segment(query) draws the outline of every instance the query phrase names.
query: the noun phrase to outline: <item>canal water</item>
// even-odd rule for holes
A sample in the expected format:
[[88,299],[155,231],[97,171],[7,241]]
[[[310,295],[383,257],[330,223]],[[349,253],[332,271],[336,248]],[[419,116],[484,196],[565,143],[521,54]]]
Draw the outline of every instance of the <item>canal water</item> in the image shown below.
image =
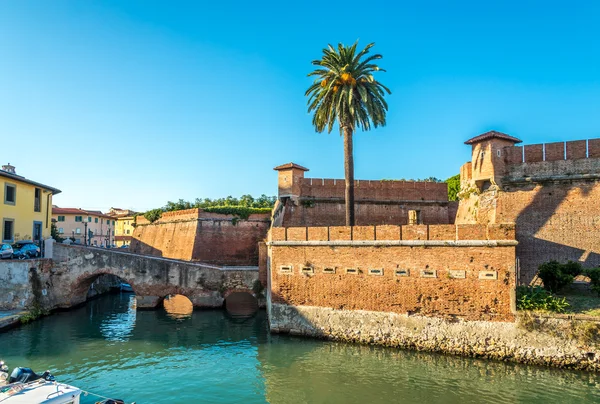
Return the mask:
[[[123,294],[101,297],[76,310],[58,313],[38,321],[0,334],[0,356],[11,366],[26,366],[38,371],[50,369],[58,379],[86,390],[141,403],[448,403],[600,403],[600,377],[595,374],[479,360],[386,348],[355,345],[268,334],[265,311],[248,318],[232,317],[224,311],[194,311],[191,316],[169,315],[163,310],[135,311],[134,295]],[[88,396],[81,402],[94,403],[94,397]]]

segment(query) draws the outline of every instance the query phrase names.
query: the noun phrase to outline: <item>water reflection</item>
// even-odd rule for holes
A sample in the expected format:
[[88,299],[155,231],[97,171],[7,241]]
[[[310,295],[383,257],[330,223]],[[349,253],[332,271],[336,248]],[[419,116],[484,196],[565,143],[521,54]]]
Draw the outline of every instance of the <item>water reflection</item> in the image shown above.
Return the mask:
[[227,311],[231,316],[236,317],[245,317],[254,315],[259,309],[257,299],[249,293],[245,292],[236,292],[228,296],[225,300],[225,307]]
[[165,310],[170,317],[174,319],[182,319],[191,318],[193,311],[193,304],[187,297],[182,295],[177,294],[175,295],[169,295],[165,298],[163,302],[163,306]]
[[135,326],[136,316],[136,299],[134,294],[124,293],[120,297],[123,301],[128,299],[127,306],[127,310],[123,312],[115,311],[111,312],[107,315],[106,313],[102,313],[102,319],[100,325],[100,331],[106,340],[111,341],[126,341],[131,336]]
[[441,403],[453,404],[470,403],[600,403],[600,377],[596,374],[482,360],[378,347],[329,342],[318,342],[299,338],[274,336],[269,345],[259,347],[259,358],[266,385],[266,398],[269,403]]
[[[600,375],[595,374],[416,352],[273,335],[268,334],[265,310],[250,317],[231,317],[222,310],[195,311],[184,321],[174,319],[163,310],[137,312],[132,308],[131,295],[112,295],[89,302],[85,307],[67,312],[61,312],[24,326],[0,334],[0,355],[12,366],[27,366],[39,370],[50,369],[60,380],[94,392],[109,394],[140,403],[270,403],[274,404],[301,403],[481,403],[600,403]],[[88,404],[95,402],[87,396],[81,403]]]

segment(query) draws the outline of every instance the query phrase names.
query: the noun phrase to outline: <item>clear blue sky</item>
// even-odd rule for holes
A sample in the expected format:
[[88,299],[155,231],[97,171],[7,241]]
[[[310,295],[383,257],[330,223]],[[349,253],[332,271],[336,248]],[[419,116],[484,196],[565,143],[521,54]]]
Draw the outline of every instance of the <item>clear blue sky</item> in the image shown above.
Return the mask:
[[292,161],[310,168],[309,177],[343,178],[343,147],[339,133],[317,134],[312,127],[303,93],[312,81],[306,76],[326,43],[376,42],[375,50],[384,55],[380,65],[388,70],[378,78],[391,89],[387,127],[355,135],[355,170],[357,179],[448,177],[457,173],[470,154],[464,140],[493,128],[534,143],[600,137],[600,2],[504,1],[283,2],[191,1],[49,1],[5,0],[0,3],[0,162],[14,164],[19,174],[63,190],[54,200],[57,205],[105,210],[112,206],[142,210],[162,206],[169,200],[277,193],[274,166]]

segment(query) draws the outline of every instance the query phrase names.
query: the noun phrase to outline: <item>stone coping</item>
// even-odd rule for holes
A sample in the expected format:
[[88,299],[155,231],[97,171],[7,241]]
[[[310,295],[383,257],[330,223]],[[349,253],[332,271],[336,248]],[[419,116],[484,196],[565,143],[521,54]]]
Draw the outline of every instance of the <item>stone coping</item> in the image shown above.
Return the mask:
[[540,176],[530,176],[517,178],[509,177],[504,178],[502,181],[515,184],[522,184],[542,182],[565,181],[590,180],[591,179],[600,179],[600,173],[592,173],[588,174],[584,174],[562,175]]
[[334,241],[270,241],[265,243],[270,246],[350,246],[354,247],[359,246],[398,246],[421,247],[506,247],[519,245],[516,240],[460,240],[456,241],[452,240],[336,240]]
[[149,255],[137,254],[124,251],[118,251],[118,248],[107,249],[93,246],[71,245],[57,244],[61,247],[87,249],[91,252],[99,252],[132,256],[139,257],[143,257],[150,260],[163,261],[167,262],[178,263],[200,267],[202,268],[215,269],[223,271],[259,271],[259,266],[222,266],[193,261],[178,260],[169,258],[166,258]]

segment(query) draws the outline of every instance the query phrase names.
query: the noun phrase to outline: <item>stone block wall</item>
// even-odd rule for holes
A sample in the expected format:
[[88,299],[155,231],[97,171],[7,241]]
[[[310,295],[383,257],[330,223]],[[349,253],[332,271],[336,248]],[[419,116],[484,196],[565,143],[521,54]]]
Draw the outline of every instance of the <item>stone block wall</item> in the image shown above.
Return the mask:
[[271,300],[272,304],[294,307],[307,306],[324,307],[337,310],[363,310],[404,314],[459,318],[469,320],[512,321],[514,317],[515,255],[514,226],[509,223],[489,226],[472,225],[460,226],[370,226],[310,228],[272,228],[269,241]]
[[31,307],[34,302],[41,298],[43,291],[46,286],[47,274],[52,266],[52,261],[49,259],[37,259],[33,260],[13,260],[0,262],[0,310],[22,310]]

